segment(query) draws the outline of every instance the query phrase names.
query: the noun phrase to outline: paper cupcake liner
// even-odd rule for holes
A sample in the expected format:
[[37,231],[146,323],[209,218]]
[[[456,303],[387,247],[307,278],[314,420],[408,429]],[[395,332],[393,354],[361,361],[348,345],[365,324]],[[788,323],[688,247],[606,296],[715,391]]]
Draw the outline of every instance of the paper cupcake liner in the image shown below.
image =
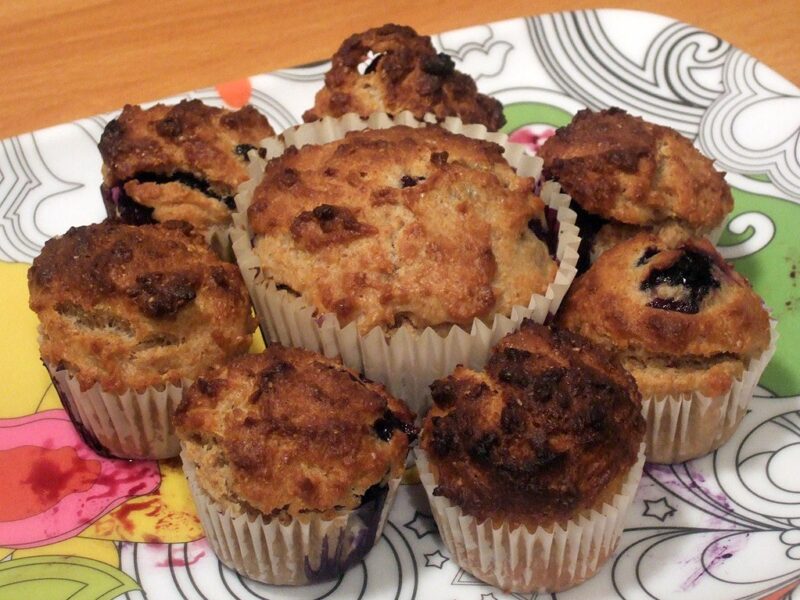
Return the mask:
[[399,487],[400,478],[390,479],[384,492],[353,510],[340,511],[332,518],[326,519],[312,513],[283,524],[278,519],[266,520],[262,515],[234,514],[217,503],[200,487],[196,477],[196,465],[182,452],[183,465],[198,514],[211,547],[221,562],[237,572],[255,580],[274,585],[300,585],[334,579],[362,560],[380,538]]
[[647,462],[670,464],[679,463],[705,455],[725,444],[735,431],[743,417],[752,398],[753,391],[776,349],[778,335],[776,329],[777,321],[770,320],[770,345],[758,358],[751,360],[740,379],[735,380],[729,392],[714,398],[700,394],[643,398],[643,415],[648,423],[645,437]]
[[532,532],[524,526],[510,527],[508,522],[496,523],[489,519],[481,523],[444,497],[432,495],[438,483],[429,466],[426,454],[422,449],[416,449],[417,463],[421,482],[426,491],[440,534],[454,561],[461,567],[479,579],[509,592],[555,592],[564,590],[578,584],[594,575],[614,552],[624,526],[625,515],[635,495],[644,462],[644,444],[642,444],[636,462],[627,474],[618,492],[610,501],[565,522],[558,522],[548,529],[541,527]]
[[[387,386],[390,392],[406,401],[417,414],[422,416],[430,406],[429,385],[435,380],[451,373],[459,363],[478,370],[484,366],[491,348],[503,336],[517,329],[525,317],[540,323],[556,312],[575,275],[580,241],[575,223],[576,213],[569,208],[570,199],[555,182],[544,182],[540,195],[548,207],[556,213],[559,229],[556,257],[559,262],[558,271],[544,294],[533,294],[527,306],[514,306],[510,315],[496,315],[490,326],[475,318],[469,332],[454,325],[444,337],[429,328],[421,331],[405,326],[387,335],[379,326],[361,336],[353,322],[342,328],[334,314],[319,315],[301,299],[279,288],[262,273],[259,259],[252,249],[246,214],[253,192],[263,177],[264,160],[253,160],[250,167],[251,180],[240,186],[231,237],[237,260],[255,307],[262,329],[269,340],[288,346],[299,346],[333,357],[340,356],[346,365]],[[384,113],[375,113],[366,121],[351,114],[337,120],[329,118],[288,130],[279,138],[270,138],[261,142],[267,150],[267,160],[281,154],[287,146],[329,142],[343,137],[346,132],[367,128],[386,128],[399,124],[417,127],[424,124],[404,112],[393,120]],[[488,132],[482,125],[464,125],[457,119],[449,118],[441,125],[450,131],[496,142],[504,146],[506,159],[523,176],[539,178],[542,160],[524,154],[524,146],[507,142],[505,134]]]
[[235,262],[235,256],[233,251],[229,234],[230,226],[226,224],[213,226],[205,233],[205,239],[208,244],[221,260],[232,263]]
[[163,459],[177,456],[181,449],[173,427],[171,418],[182,398],[184,389],[188,388],[191,382],[185,379],[180,387],[168,383],[162,390],[151,386],[142,392],[128,391],[120,395],[105,392],[98,383],[83,392],[78,380],[66,370],[58,370],[45,362],[62,403],[87,444],[101,454],[125,459]]

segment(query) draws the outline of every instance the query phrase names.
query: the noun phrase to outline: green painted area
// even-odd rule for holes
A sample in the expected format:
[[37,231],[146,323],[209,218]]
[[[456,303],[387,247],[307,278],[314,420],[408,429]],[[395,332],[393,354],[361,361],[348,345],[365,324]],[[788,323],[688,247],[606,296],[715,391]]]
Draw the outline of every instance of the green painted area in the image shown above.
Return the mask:
[[520,102],[511,104],[504,106],[504,113],[507,122],[502,131],[506,133],[510,133],[522,126],[530,124],[548,124],[556,127],[560,127],[568,124],[571,120],[572,116],[569,112],[554,106],[547,104],[535,102]]
[[770,180],[767,174],[749,174],[745,175],[750,179],[751,179],[762,182],[769,182]]
[[111,600],[124,593],[140,589],[136,582],[120,570],[105,563],[86,558],[59,556],[39,556],[0,562],[0,600],[18,600],[22,598],[46,598],[50,600]]
[[[800,370],[797,365],[800,354],[800,234],[800,205],[774,197],[755,194],[732,188],[736,206],[730,218],[749,212],[762,213],[771,219],[775,227],[775,235],[767,246],[754,254],[732,261],[737,271],[745,275],[772,310],[772,314],[778,321],[779,338],[776,353],[761,379],[761,385],[779,396],[800,395]],[[753,229],[749,228],[743,234],[735,235],[726,230],[720,241],[720,246],[728,246],[740,243],[753,236]]]

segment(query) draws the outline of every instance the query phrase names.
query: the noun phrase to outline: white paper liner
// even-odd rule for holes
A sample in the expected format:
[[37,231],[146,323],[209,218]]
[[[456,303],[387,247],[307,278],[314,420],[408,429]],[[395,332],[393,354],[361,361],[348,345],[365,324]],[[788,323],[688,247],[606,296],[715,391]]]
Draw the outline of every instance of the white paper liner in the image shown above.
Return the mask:
[[728,222],[728,215],[726,215],[722,222],[705,235],[705,236],[716,248],[722,235],[726,229]]
[[205,239],[208,244],[221,260],[233,263],[235,259],[229,235],[230,226],[226,224],[213,226],[206,232]]
[[[344,572],[335,564],[341,560],[342,548],[350,548],[358,537],[367,534],[369,526],[358,516],[358,509],[340,511],[335,517],[328,519],[310,513],[301,520],[296,518],[284,525],[276,519],[266,520],[260,515],[254,516],[246,514],[236,515],[215,502],[200,486],[196,477],[196,467],[183,451],[181,456],[191,492],[208,541],[219,560],[232,569],[252,579],[274,585],[301,585],[338,577]],[[399,487],[401,477],[388,481],[388,491],[380,515],[374,539],[363,539],[368,547],[360,547],[359,554],[346,567],[355,566],[380,538]],[[341,539],[342,547],[336,541]]]
[[[503,336],[517,329],[525,317],[542,324],[549,314],[555,314],[575,275],[580,241],[575,223],[576,213],[569,208],[570,197],[560,192],[560,186],[554,182],[544,182],[540,194],[545,204],[558,212],[559,232],[556,256],[559,262],[558,271],[544,294],[533,294],[527,306],[515,306],[509,316],[496,315],[490,327],[476,318],[469,333],[455,325],[444,338],[429,328],[421,332],[406,325],[388,336],[379,326],[360,336],[354,323],[341,327],[335,314],[319,316],[302,300],[265,279],[261,271],[259,258],[252,249],[246,215],[254,191],[263,177],[265,159],[251,160],[250,171],[251,179],[240,187],[236,198],[237,210],[233,217],[234,225],[230,232],[234,252],[254,304],[263,333],[268,340],[288,346],[301,346],[329,357],[341,357],[345,365],[385,385],[392,394],[405,400],[418,415],[423,415],[430,406],[430,383],[451,373],[459,363],[479,370],[485,365],[491,347]],[[329,142],[343,137],[346,132],[368,128],[386,128],[399,124],[417,127],[425,125],[404,111],[394,119],[383,113],[374,113],[366,121],[351,113],[339,119],[326,118],[288,130],[278,138],[268,138],[261,143],[267,150],[266,160],[282,154],[286,146]],[[441,125],[450,131],[498,143],[505,147],[505,157],[521,176],[539,178],[542,160],[526,155],[522,145],[508,142],[506,134],[489,132],[481,125],[464,125],[456,118],[448,118]]]
[[777,321],[770,320],[770,343],[767,349],[757,358],[751,360],[740,379],[735,380],[728,393],[715,397],[706,396],[698,392],[690,395],[670,396],[658,398],[651,397],[643,398],[643,414],[648,424],[645,438],[647,462],[670,464],[678,463],[702,456],[718,448],[728,441],[740,423],[752,398],[753,391],[776,349],[778,334],[776,330]]
[[151,387],[142,392],[128,391],[120,395],[105,392],[98,383],[85,391],[81,390],[78,380],[66,370],[56,370],[52,365],[46,364],[62,399],[79,429],[84,428],[87,434],[95,439],[86,441],[91,445],[99,444],[108,453],[119,458],[136,459],[163,459],[177,456],[181,449],[172,424],[172,415],[183,397],[183,392],[192,382],[183,379],[181,386],[168,384],[162,389]]
[[510,527],[506,521],[498,524],[489,519],[481,523],[444,497],[432,495],[437,483],[428,463],[426,453],[419,448],[415,450],[420,479],[426,491],[440,534],[454,561],[461,567],[476,577],[508,592],[558,592],[578,584],[594,575],[613,553],[623,530],[626,513],[636,493],[644,462],[644,444],[641,444],[636,462],[626,476],[618,492],[611,501],[566,522],[557,523],[547,530],[541,526],[531,533],[525,526]]

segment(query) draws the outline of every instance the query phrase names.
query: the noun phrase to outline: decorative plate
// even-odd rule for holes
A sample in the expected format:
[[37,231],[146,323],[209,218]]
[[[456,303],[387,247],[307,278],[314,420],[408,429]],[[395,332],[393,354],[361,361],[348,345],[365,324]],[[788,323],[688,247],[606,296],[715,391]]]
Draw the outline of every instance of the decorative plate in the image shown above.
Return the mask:
[[[725,171],[737,202],[720,244],[723,254],[752,281],[779,321],[779,348],[763,377],[751,409],[733,438],[714,454],[679,466],[648,466],[616,554],[595,578],[557,598],[696,599],[799,598],[800,566],[800,367],[800,277],[800,90],[757,61],[713,35],[664,17],[630,11],[604,10],[522,18],[435,35],[434,43],[477,81],[480,88],[504,102],[511,139],[527,144],[532,151],[579,108],[615,105],[684,133]],[[0,470],[5,481],[0,499],[0,599],[178,599],[333,598],[494,600],[540,597],[536,594],[508,594],[476,580],[455,565],[439,537],[420,486],[404,486],[382,539],[364,562],[335,582],[297,589],[268,587],[242,578],[219,564],[205,541],[177,461],[114,461],[95,456],[75,433],[38,359],[36,318],[27,308],[26,269],[46,239],[71,227],[101,220],[99,136],[113,114],[106,114],[3,140],[0,160],[0,298],[6,316],[0,332]],[[250,102],[266,114],[277,131],[297,123],[321,84],[327,63],[269,73],[184,95],[214,104],[236,106]]]

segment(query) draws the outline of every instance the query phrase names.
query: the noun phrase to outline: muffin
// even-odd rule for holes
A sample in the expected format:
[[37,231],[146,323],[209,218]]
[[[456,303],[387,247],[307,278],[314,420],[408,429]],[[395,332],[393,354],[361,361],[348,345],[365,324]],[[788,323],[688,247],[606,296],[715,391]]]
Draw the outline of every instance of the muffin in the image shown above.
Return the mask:
[[774,349],[769,315],[762,301],[744,278],[733,270],[707,240],[673,232],[669,235],[640,233],[605,252],[587,272],[577,279],[558,316],[559,323],[613,352],[636,380],[644,399],[645,414],[648,422],[647,455],[648,461],[674,463],[701,456],[722,445],[734,431],[745,412],[753,390]]
[[138,227],[112,222],[73,228],[60,237],[48,241],[28,272],[30,306],[40,319],[40,347],[42,359],[51,373],[64,405],[89,443],[107,454],[128,458],[164,458],[178,454],[179,446],[169,419],[187,384],[213,365],[247,351],[255,325],[245,285],[236,267],[217,258],[185,222],[172,222]]
[[[262,168],[253,164],[254,177],[236,198],[240,208],[232,234],[233,246],[265,332],[285,345],[302,346],[332,356],[341,355],[346,365],[388,386],[391,392],[409,402],[414,410],[422,413],[429,383],[451,371],[458,362],[481,365],[491,344],[531,314],[541,322],[556,306],[573,275],[576,238],[572,239],[571,213],[561,208],[569,200],[550,187],[543,193],[553,211],[534,193],[536,161],[517,152],[518,173],[504,158],[502,146],[408,119],[401,126],[378,114],[368,130],[360,119],[316,122],[284,133],[289,148],[271,148],[274,157]],[[559,231],[565,231],[563,243],[558,245]],[[326,143],[307,143],[310,137]]]
[[673,224],[696,236],[711,235],[716,239],[726,216],[732,210],[733,200],[723,174],[713,169],[713,162],[701,154],[689,140],[670,128],[649,123],[618,108],[600,111],[580,110],[568,125],[559,129],[547,140],[537,154],[544,160],[544,178],[557,180],[580,208],[578,221],[586,250],[591,252],[594,258],[619,241],[646,229],[653,231]]
[[427,491],[435,520],[452,557],[463,568],[480,579],[511,592],[562,591],[592,576],[613,553],[642,471],[645,424],[641,414],[640,395],[632,378],[611,355],[575,334],[525,320],[519,331],[504,337],[494,349],[483,373],[461,368],[432,385],[434,405],[425,420],[418,459],[421,480]]
[[255,149],[263,138],[275,135],[267,120],[251,105],[235,111],[208,106],[196,99],[171,106],[158,104],[148,109],[126,105],[119,117],[108,123],[100,139],[99,148],[103,161],[103,182],[101,189],[109,217],[116,217],[125,223],[136,224],[181,220],[191,223],[197,231],[208,236],[229,226],[237,186],[247,179],[248,152]]
[[306,350],[272,345],[260,354],[234,359],[209,376],[197,379],[175,413],[175,424],[181,441],[184,466],[208,540],[222,562],[250,578],[273,584],[301,584],[336,578],[361,560],[381,536],[404,466],[409,444],[415,438],[414,415],[382,387],[361,377],[338,362]]
[[501,102],[477,92],[476,82],[469,76],[456,70],[452,58],[444,53],[436,53],[429,36],[420,36],[410,27],[389,24],[350,36],[332,57],[332,65],[325,77],[325,85],[316,95],[314,107],[304,113],[303,118],[307,123],[325,116],[341,117],[351,111],[365,118],[377,110],[395,115],[407,109],[419,120],[428,113],[432,113],[439,121],[450,115],[460,118],[463,122],[483,124],[489,131],[498,131],[505,123]]

